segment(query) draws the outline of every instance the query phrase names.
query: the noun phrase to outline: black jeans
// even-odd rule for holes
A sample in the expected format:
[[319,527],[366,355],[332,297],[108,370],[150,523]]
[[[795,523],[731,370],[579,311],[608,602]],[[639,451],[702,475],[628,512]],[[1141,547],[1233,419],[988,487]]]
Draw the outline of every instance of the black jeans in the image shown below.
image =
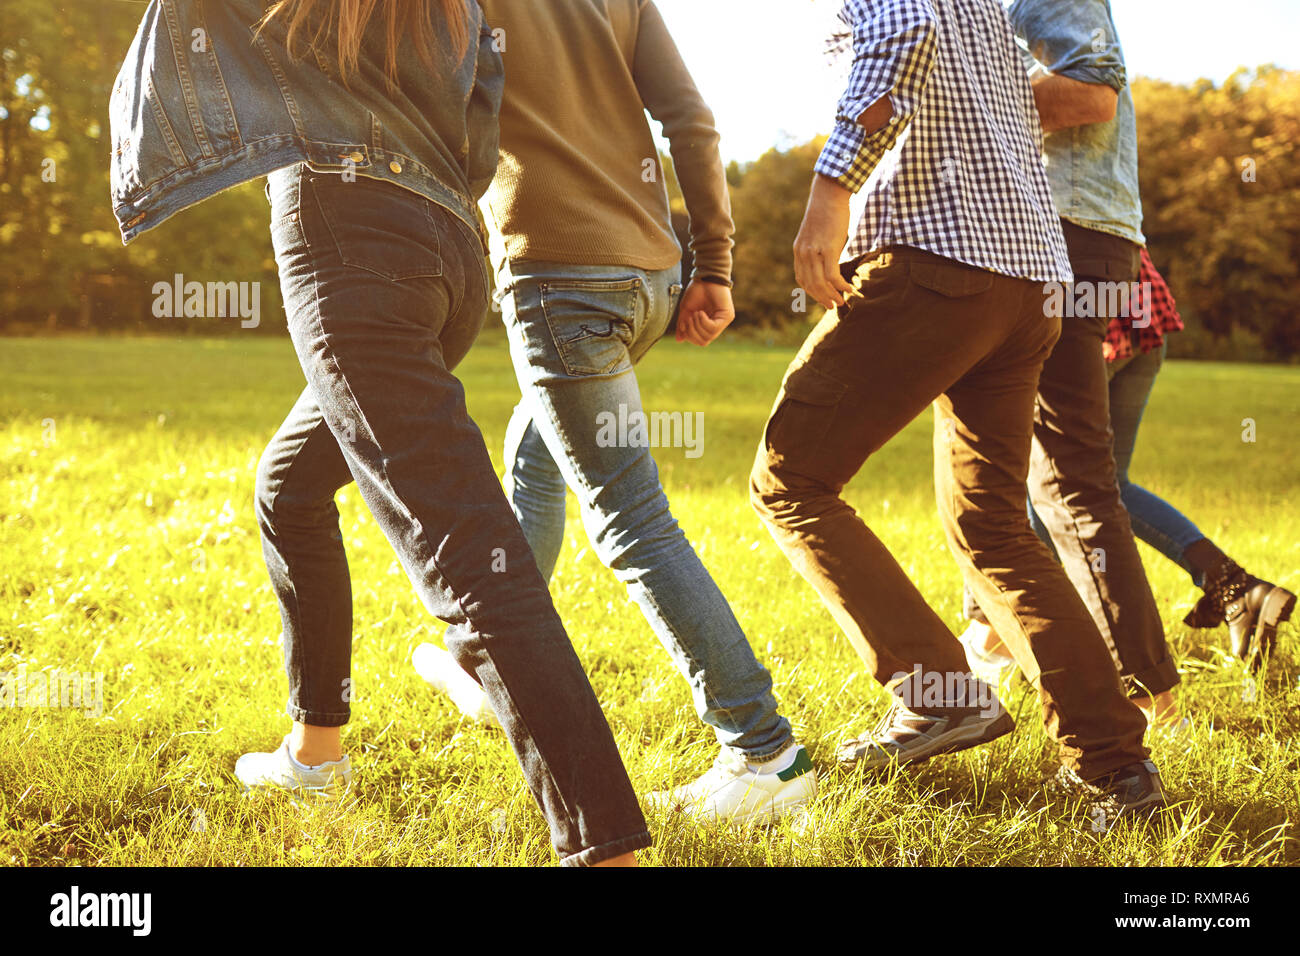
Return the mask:
[[312,173],[300,165],[270,176],[272,232],[292,337],[308,386],[263,456],[258,472],[257,505],[266,561],[282,611],[290,716],[306,723],[337,726],[348,719],[351,607],[348,571],[334,498],[337,490],[353,480],[429,611],[449,624],[445,642],[458,663],[482,684],[512,744],[533,794],[550,824],[554,846],[566,865],[588,865],[649,844],[648,830],[607,724],[498,481],[479,431],[467,414],[462,386],[450,371],[472,344],[488,306],[488,287],[481,243],[469,227],[437,204],[389,183]]

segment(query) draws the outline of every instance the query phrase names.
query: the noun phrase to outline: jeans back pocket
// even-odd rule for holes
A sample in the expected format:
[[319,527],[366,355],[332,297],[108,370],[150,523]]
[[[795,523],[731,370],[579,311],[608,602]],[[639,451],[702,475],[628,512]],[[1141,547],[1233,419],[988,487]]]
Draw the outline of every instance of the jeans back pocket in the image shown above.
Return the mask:
[[637,305],[643,289],[643,279],[634,276],[609,279],[546,280],[540,284],[540,296],[543,312],[560,359],[567,374],[577,376],[616,374],[631,368],[633,364],[630,352],[634,334]]
[[309,185],[342,262],[349,267],[362,269],[393,281],[421,277],[437,277],[443,274],[440,234],[433,217],[430,200],[401,187],[362,177],[349,181],[336,174],[304,174],[304,185]]

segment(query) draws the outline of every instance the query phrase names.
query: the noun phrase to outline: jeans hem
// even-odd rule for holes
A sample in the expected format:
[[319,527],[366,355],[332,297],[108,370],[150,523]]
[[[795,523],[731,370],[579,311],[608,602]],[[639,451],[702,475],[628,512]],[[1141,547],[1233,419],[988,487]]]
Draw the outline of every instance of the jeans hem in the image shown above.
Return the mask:
[[767,762],[780,755],[792,746],[799,746],[791,730],[779,744],[765,746],[759,750],[746,749],[733,744],[727,745],[730,749],[741,756],[749,763],[760,763]]
[[1128,698],[1138,698],[1152,696],[1170,690],[1179,684],[1181,680],[1173,660],[1168,657],[1154,665],[1144,668],[1136,673],[1123,675],[1123,681]]
[[350,719],[350,712],[328,712],[307,710],[290,704],[286,709],[288,716],[296,722],[319,727],[340,727],[346,725]]
[[600,844],[561,858],[561,867],[589,867],[620,855],[649,847],[652,842],[650,834],[648,829],[635,835]]

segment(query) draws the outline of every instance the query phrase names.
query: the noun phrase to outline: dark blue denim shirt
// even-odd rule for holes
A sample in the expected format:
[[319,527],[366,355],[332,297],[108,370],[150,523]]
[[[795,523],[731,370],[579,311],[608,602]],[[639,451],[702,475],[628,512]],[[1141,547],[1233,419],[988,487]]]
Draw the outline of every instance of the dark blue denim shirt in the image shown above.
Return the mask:
[[343,172],[393,182],[444,206],[482,235],[477,203],[494,176],[498,153],[498,116],[504,84],[503,61],[475,0],[465,0],[471,42],[463,53],[446,37],[435,52],[437,69],[432,73],[406,41],[399,52],[397,89],[389,89],[383,74],[382,29],[371,29],[363,45],[359,72],[344,85],[335,66],[310,53],[295,59],[286,52],[284,26],[275,22],[259,35],[254,28],[268,5],[262,0],[151,0],[115,84],[110,104],[113,152],[111,170],[112,201],[125,243],[213,194],[301,162],[320,172]]
[[1127,80],[1125,61],[1108,0],[1003,0],[1009,3],[1008,13],[1031,70],[1044,69],[1082,82],[1107,85],[1118,93],[1117,113],[1111,121],[1064,129],[1045,135],[1044,149],[1053,198],[1062,217],[1080,226],[1144,244],[1138,172],[1137,128],[1133,98]]

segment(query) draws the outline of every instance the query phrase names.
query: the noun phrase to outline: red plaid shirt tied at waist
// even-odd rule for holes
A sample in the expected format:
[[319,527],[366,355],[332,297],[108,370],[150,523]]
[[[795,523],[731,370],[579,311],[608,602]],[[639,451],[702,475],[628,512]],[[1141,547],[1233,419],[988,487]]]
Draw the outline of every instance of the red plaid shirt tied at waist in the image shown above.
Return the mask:
[[1137,288],[1123,317],[1112,318],[1103,347],[1107,362],[1124,360],[1160,347],[1166,334],[1182,330],[1184,326],[1167,283],[1154,266],[1147,251],[1144,247],[1141,251],[1141,268]]

